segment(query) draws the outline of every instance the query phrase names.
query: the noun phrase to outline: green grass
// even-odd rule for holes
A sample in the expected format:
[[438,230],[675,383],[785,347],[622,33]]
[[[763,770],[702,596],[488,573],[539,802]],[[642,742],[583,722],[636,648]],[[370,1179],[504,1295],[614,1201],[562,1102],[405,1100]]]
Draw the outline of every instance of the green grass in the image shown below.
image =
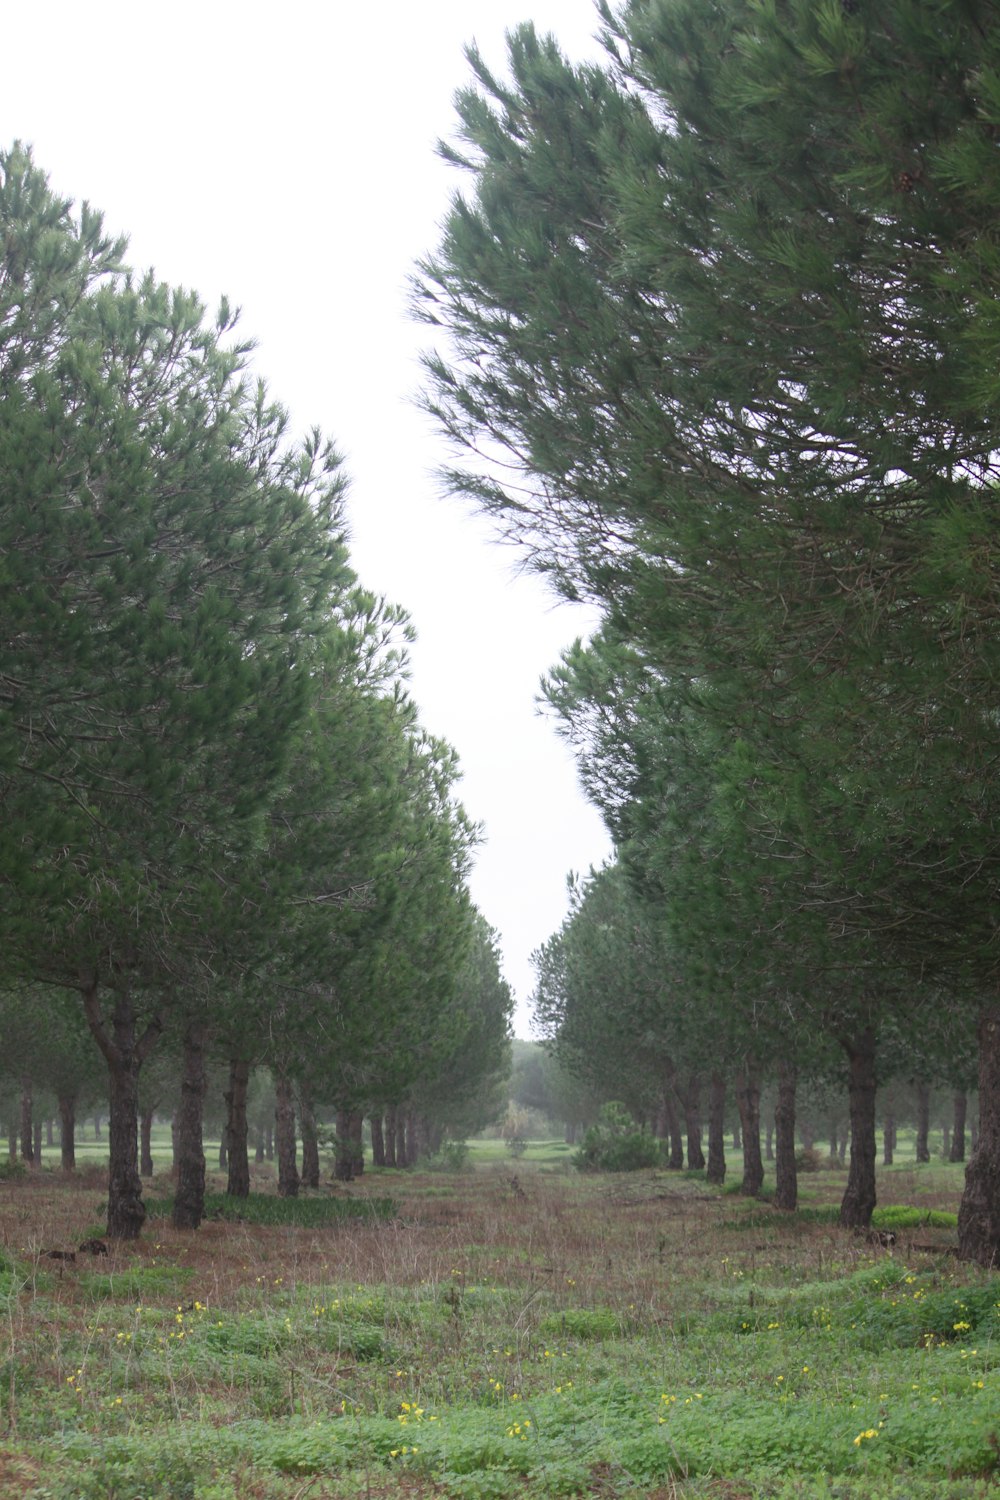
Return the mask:
[[900,1237],[890,1254],[838,1229],[836,1181],[811,1184],[805,1210],[791,1217],[663,1172],[581,1180],[522,1159],[514,1173],[503,1159],[452,1178],[387,1174],[400,1208],[388,1218],[377,1173],[344,1196],[300,1200],[321,1217],[299,1220],[282,1199],[254,1220],[211,1219],[198,1234],[177,1234],[156,1213],[143,1243],[63,1274],[48,1269],[41,1247],[93,1213],[92,1191],[7,1186],[0,1210],[8,1257],[0,1266],[5,1342],[0,1347],[1,1494],[47,1500],[299,1500],[378,1494],[381,1500],[592,1495],[621,1500],[653,1495],[743,1500],[964,1500],[994,1492],[1000,1469],[1000,1279],[954,1261],[951,1216],[962,1172],[953,1168],[943,1187],[915,1177],[913,1200],[883,1210]]

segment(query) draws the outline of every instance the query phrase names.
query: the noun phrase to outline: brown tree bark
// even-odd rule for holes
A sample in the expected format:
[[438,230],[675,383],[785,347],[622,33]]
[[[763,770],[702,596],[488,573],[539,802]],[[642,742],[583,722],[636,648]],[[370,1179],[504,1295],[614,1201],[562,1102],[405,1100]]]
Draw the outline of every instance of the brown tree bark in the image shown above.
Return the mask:
[[125,989],[115,992],[109,1030],[101,1010],[97,987],[95,983],[83,988],[82,993],[88,1025],[108,1065],[109,1097],[109,1190],[106,1234],[111,1239],[132,1240],[139,1237],[145,1217],[138,1163],[138,1084],[140,1069],[163,1029],[160,1015],[154,1016],[139,1038],[136,1034],[136,1014],[130,995]]
[[68,1172],[75,1170],[75,1094],[60,1094],[57,1101],[60,1119],[60,1145],[62,1170]]
[[398,1168],[405,1168],[412,1164],[407,1161],[406,1112],[403,1108],[396,1106],[395,1148],[396,1164]]
[[338,1108],[335,1119],[335,1135],[334,1176],[337,1181],[347,1182],[352,1180],[354,1173],[354,1159],[350,1111]]
[[919,1080],[915,1086],[916,1100],[916,1162],[921,1163],[930,1163],[929,1135],[930,1115],[930,1084]]
[[206,1165],[203,1137],[203,1112],[206,1083],[204,1054],[205,1050],[206,1027],[202,1021],[191,1021],[185,1029],[182,1045],[181,1103],[178,1113],[178,1174],[172,1219],[173,1228],[183,1230],[198,1229],[204,1216]]
[[701,1077],[696,1073],[692,1073],[689,1078],[684,1097],[685,1124],[687,1137],[687,1165],[690,1170],[703,1170],[706,1164],[702,1144],[701,1111]]
[[774,1203],[777,1208],[790,1211],[797,1207],[797,1173],[795,1153],[796,1070],[793,1064],[780,1059],[777,1066],[778,1086],[775,1112],[776,1160],[776,1186]]
[[21,1135],[21,1156],[23,1161],[31,1167],[35,1166],[34,1151],[33,1110],[32,1079],[25,1075],[21,1081],[20,1107]]
[[883,1165],[892,1165],[894,1158],[895,1134],[895,1121],[893,1115],[886,1113],[883,1123]]
[[374,1167],[384,1167],[386,1163],[385,1139],[383,1131],[382,1119],[380,1115],[374,1114],[369,1117],[369,1122],[372,1141],[372,1159]]
[[385,1155],[385,1165],[392,1168],[397,1167],[397,1114],[395,1106],[391,1106],[386,1110],[384,1139]]
[[979,1113],[976,1143],[965,1173],[965,1187],[958,1214],[959,1257],[994,1269],[1000,1261],[1000,1003],[982,1007],[978,1020],[979,1058]]
[[710,1079],[708,1143],[709,1147],[706,1174],[707,1182],[720,1185],[724,1182],[726,1174],[725,1139],[724,1133],[726,1088],[724,1075],[718,1072],[712,1072]]
[[39,1118],[34,1119],[33,1134],[34,1138],[33,1151],[33,1165],[37,1168],[41,1167],[43,1156],[43,1121]]
[[145,1178],[151,1178],[154,1174],[154,1165],[151,1152],[151,1134],[155,1109],[154,1105],[140,1111],[140,1175]]
[[229,1087],[224,1096],[227,1112],[225,1131],[228,1159],[227,1196],[244,1199],[250,1195],[250,1172],[248,1147],[247,1096],[250,1067],[249,1060],[242,1058],[232,1058],[230,1062]]
[[950,1162],[964,1162],[966,1153],[966,1132],[967,1096],[964,1091],[956,1091],[953,1096],[953,1129],[950,1150],[948,1154]]
[[296,1161],[295,1111],[291,1083],[283,1072],[275,1071],[276,1102],[275,1115],[275,1145],[278,1163],[278,1195],[284,1197],[294,1197],[298,1195],[300,1181]]
[[300,1130],[302,1145],[302,1169],[301,1180],[303,1185],[317,1190],[320,1185],[320,1169],[319,1144],[315,1117],[311,1101],[305,1090],[300,1088]]
[[761,1153],[760,1128],[760,1087],[755,1065],[748,1060],[739,1083],[737,1097],[742,1138],[743,1162],[743,1176],[740,1191],[743,1196],[757,1196],[763,1184],[764,1168]]
[[361,1111],[352,1111],[350,1117],[349,1124],[351,1143],[351,1156],[353,1177],[358,1178],[364,1174],[365,1162],[363,1140],[363,1115]]
[[850,1164],[847,1184],[840,1208],[840,1222],[843,1227],[868,1228],[876,1202],[875,1164],[876,1160],[876,1074],[875,1069],[876,1037],[873,1027],[863,1027],[855,1034],[841,1036],[840,1041],[847,1056],[849,1067],[850,1131]]

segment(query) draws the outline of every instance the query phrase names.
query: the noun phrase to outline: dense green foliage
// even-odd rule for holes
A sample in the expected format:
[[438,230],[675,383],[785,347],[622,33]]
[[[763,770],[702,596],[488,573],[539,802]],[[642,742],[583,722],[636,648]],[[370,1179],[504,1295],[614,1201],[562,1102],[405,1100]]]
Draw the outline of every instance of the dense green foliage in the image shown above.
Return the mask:
[[[672,965],[726,1031],[762,1017],[796,1036],[828,1032],[851,1067],[856,1147],[884,1034],[920,1024],[918,1008],[946,1003],[979,1020],[981,1132],[963,1209],[962,1253],[989,1262],[1000,1248],[1000,1013],[996,1006],[996,803],[997,569],[996,144],[1000,30],[992,4],[889,5],[625,0],[602,5],[604,64],[573,67],[528,25],[510,36],[507,77],[469,51],[476,83],[458,98],[458,139],[444,150],[468,181],[416,283],[417,305],[452,341],[428,359],[427,402],[460,454],[450,482],[480,503],[567,596],[596,600],[606,623],[593,645],[572,652],[548,691],[582,753],[585,779],[618,841],[631,876],[662,906]],[[850,1220],[870,1216],[874,1184],[871,1146],[844,1201]]]

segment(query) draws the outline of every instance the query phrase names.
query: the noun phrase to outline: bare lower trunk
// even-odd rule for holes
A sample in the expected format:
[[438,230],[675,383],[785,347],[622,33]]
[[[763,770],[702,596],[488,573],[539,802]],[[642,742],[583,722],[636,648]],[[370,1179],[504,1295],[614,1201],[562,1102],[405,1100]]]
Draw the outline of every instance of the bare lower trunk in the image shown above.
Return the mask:
[[705,1166],[705,1158],[702,1146],[701,1113],[701,1080],[698,1074],[690,1074],[684,1100],[685,1122],[687,1138],[687,1167],[692,1170],[703,1170]]
[[299,1178],[296,1161],[295,1113],[291,1083],[283,1072],[275,1072],[276,1103],[275,1114],[275,1141],[278,1163],[278,1195],[284,1197],[296,1197],[299,1190]]
[[152,1106],[141,1111],[140,1120],[140,1175],[145,1178],[151,1178],[154,1173],[154,1165],[151,1152],[151,1136],[153,1120],[155,1110]]
[[21,1157],[30,1166],[35,1166],[34,1149],[32,1080],[26,1075],[21,1081],[20,1109],[21,1131]]
[[234,1058],[230,1062],[229,1088],[224,1097],[227,1109],[225,1132],[228,1162],[226,1195],[243,1199],[248,1198],[250,1191],[250,1172],[248,1150],[247,1096],[250,1065],[246,1059]]
[[219,1171],[226,1171],[228,1167],[228,1148],[224,1126],[220,1138],[217,1161]]
[[183,1039],[183,1064],[178,1125],[178,1175],[172,1220],[174,1229],[190,1230],[198,1228],[204,1216],[206,1165],[203,1143],[203,1111],[206,1082],[204,1063],[205,1027],[202,1022],[191,1022],[186,1028]]
[[764,1170],[761,1152],[760,1129],[760,1087],[755,1065],[748,1062],[739,1083],[737,1097],[742,1138],[743,1160],[743,1176],[740,1191],[743,1196],[756,1196],[763,1184]]
[[351,1113],[349,1125],[350,1130],[352,1167],[354,1177],[358,1178],[363,1175],[365,1166],[363,1139],[363,1115],[359,1110]]
[[63,1171],[75,1171],[75,1096],[71,1094],[60,1094],[57,1099],[60,1119],[60,1132],[61,1166]]
[[725,1181],[726,1169],[724,1128],[725,1124],[725,1104],[726,1088],[723,1073],[713,1072],[710,1079],[708,1142],[709,1146],[706,1176],[708,1182],[721,1185]]
[[966,1131],[967,1097],[965,1091],[956,1091],[953,1096],[953,1130],[949,1158],[953,1162],[964,1162],[966,1153]]
[[930,1087],[926,1082],[918,1082],[916,1086],[916,1104],[917,1122],[915,1149],[917,1163],[930,1163],[929,1137]]
[[308,1188],[318,1189],[320,1185],[320,1169],[319,1144],[315,1117],[311,1100],[305,1091],[300,1089],[300,1129],[302,1144],[302,1184]]
[[12,1112],[7,1124],[8,1148],[8,1156],[11,1163],[17,1162],[17,1146],[18,1142],[17,1133],[17,1120]]
[[979,1115],[976,1145],[965,1172],[965,1187],[958,1215],[959,1254],[961,1258],[994,1268],[1000,1263],[1000,1004],[992,1004],[981,1009],[978,1022],[979,1056]]
[[867,1027],[850,1036],[842,1036],[840,1040],[847,1056],[849,1067],[850,1128],[850,1163],[848,1180],[840,1210],[840,1222],[844,1227],[865,1228],[869,1226],[876,1201],[875,1167],[876,1163],[876,1074],[875,1070],[876,1038],[873,1028]]
[[42,1160],[42,1135],[43,1123],[41,1119],[37,1118],[34,1120],[33,1135],[34,1139],[33,1154],[33,1164],[36,1168],[41,1166]]
[[397,1145],[396,1108],[392,1106],[387,1109],[385,1117],[385,1132],[384,1136],[385,1158],[385,1165],[392,1168],[397,1167]]
[[354,1174],[353,1145],[351,1134],[351,1119],[349,1111],[345,1109],[338,1109],[336,1113],[335,1138],[334,1176],[337,1181],[346,1182],[352,1180]]
[[382,1119],[380,1115],[370,1115],[369,1120],[372,1142],[372,1161],[374,1167],[383,1167],[387,1164],[386,1159],[385,1140],[383,1132]]
[[400,1168],[405,1168],[410,1165],[407,1158],[406,1113],[404,1109],[396,1107],[395,1146],[396,1165]]
[[140,1069],[162,1030],[162,1020],[156,1015],[140,1037],[136,1037],[136,1015],[130,994],[124,990],[115,992],[110,1031],[101,1010],[96,983],[81,990],[88,1025],[108,1064],[109,1098],[109,1178],[107,1234],[111,1239],[132,1240],[138,1238],[145,1218],[141,1180],[138,1169],[138,1085]]
[[406,1166],[410,1168],[415,1167],[419,1158],[420,1150],[418,1119],[415,1110],[411,1108],[406,1112],[405,1127],[405,1138],[406,1142],[405,1159]]
[[778,1062],[778,1091],[775,1112],[776,1159],[776,1186],[774,1203],[777,1208],[791,1211],[797,1207],[797,1175],[795,1148],[796,1070],[790,1062],[782,1060]]
[[884,1117],[883,1128],[883,1165],[892,1165],[894,1160],[895,1126],[894,1118],[890,1113]]
[[670,1143],[668,1166],[671,1170],[682,1170],[684,1166],[684,1140],[679,1116],[676,1106],[673,1087],[669,1085],[664,1091],[662,1108],[666,1133]]

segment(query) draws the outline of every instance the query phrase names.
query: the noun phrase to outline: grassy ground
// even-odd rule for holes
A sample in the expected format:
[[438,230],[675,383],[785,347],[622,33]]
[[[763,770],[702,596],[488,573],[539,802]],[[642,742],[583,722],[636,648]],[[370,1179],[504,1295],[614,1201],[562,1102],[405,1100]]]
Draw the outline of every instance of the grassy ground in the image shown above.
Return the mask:
[[466,1174],[371,1172],[359,1183],[304,1200],[305,1214],[262,1194],[238,1221],[213,1216],[196,1234],[173,1232],[163,1210],[170,1179],[156,1179],[147,1193],[154,1210],[141,1243],[70,1263],[49,1258],[101,1229],[103,1174],[94,1166],[65,1183],[54,1173],[0,1186],[0,1495],[47,1500],[329,1500],[333,1497],[533,1497],[567,1495],[863,1500],[965,1500],[993,1492],[1000,1474],[1000,1280],[957,1264],[952,1253],[961,1168],[905,1164],[881,1175],[880,1194],[899,1236],[890,1251],[840,1231],[835,1222],[843,1175],[820,1172],[803,1181],[803,1211],[793,1217],[672,1173],[581,1179],[566,1170],[566,1150],[552,1142],[514,1163],[486,1152]]

